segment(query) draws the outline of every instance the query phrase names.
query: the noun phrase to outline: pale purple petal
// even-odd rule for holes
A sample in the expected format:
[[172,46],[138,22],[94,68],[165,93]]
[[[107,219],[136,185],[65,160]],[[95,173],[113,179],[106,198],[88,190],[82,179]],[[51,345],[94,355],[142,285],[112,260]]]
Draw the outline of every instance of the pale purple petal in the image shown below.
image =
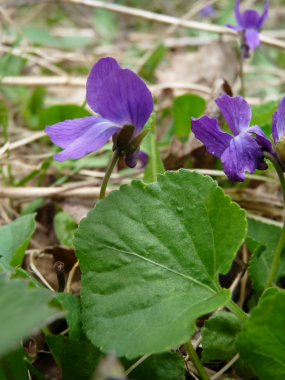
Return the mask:
[[268,139],[267,138],[265,134],[259,126],[255,125],[249,128],[247,132],[255,134],[256,137],[255,138],[256,140],[262,148],[264,148],[270,152],[270,153],[274,154],[271,141]]
[[262,28],[266,20],[268,15],[269,1],[270,0],[266,0],[265,3],[264,9],[262,15],[260,17],[256,27],[259,29]]
[[119,65],[116,60],[110,57],[106,57],[108,58],[103,58],[99,59],[97,63],[93,66],[89,74],[86,85],[86,99],[88,104],[96,113],[100,113],[97,109],[98,99],[100,96],[101,91],[105,81],[109,75],[112,77],[116,76],[121,69]]
[[279,103],[277,110],[274,114],[273,116],[272,133],[275,145],[282,137],[285,137],[285,96]]
[[239,26],[243,26],[242,23],[242,16],[240,12],[240,0],[237,0],[235,6],[235,15],[237,22]]
[[139,159],[141,162],[140,168],[145,168],[147,164],[149,156],[144,151],[140,150],[139,155]]
[[217,157],[220,158],[225,150],[229,145],[234,136],[222,131],[219,127],[216,118],[211,118],[205,115],[198,119],[192,117],[191,120],[192,127],[191,128],[192,132],[194,133],[196,138],[203,142],[208,152]]
[[70,120],[66,120],[55,124],[54,125],[46,126],[45,131],[49,136],[52,142],[62,148],[65,148],[74,141],[87,131],[91,126],[102,120],[103,119],[93,116],[89,116]]
[[244,181],[245,177],[245,171],[248,171],[252,174],[259,165],[262,158],[262,153],[260,147],[253,137],[246,132],[243,132],[238,136],[232,139],[228,148],[226,149],[221,158],[222,163],[225,174],[233,181]]
[[248,128],[250,123],[251,115],[251,110],[249,105],[244,98],[240,97],[242,96],[231,97],[225,94],[223,94],[215,100],[225,119],[229,127],[234,135],[238,135],[242,131]]
[[257,11],[253,10],[249,9],[251,10],[246,10],[242,15],[242,21],[241,26],[243,26],[245,30],[246,29],[252,28],[257,29],[257,27],[260,17]]
[[97,118],[97,122],[86,129],[84,133],[67,146],[64,150],[54,156],[54,160],[63,161],[67,159],[79,159],[87,154],[97,150],[103,146],[109,139],[113,134],[120,130],[120,127],[116,126],[112,123],[108,121],[101,118]]
[[112,75],[109,75],[104,82],[104,85],[100,92],[100,97],[98,97],[98,103],[96,106],[96,110],[102,117],[115,122],[121,125],[130,124],[134,125],[136,128],[135,134],[138,134],[148,119],[153,109],[153,99],[151,94],[144,82],[135,73],[128,69],[121,69]]
[[253,29],[246,29],[245,32],[244,36],[245,42],[249,47],[251,50],[255,50],[258,46],[260,44],[260,40],[259,35],[257,30]]

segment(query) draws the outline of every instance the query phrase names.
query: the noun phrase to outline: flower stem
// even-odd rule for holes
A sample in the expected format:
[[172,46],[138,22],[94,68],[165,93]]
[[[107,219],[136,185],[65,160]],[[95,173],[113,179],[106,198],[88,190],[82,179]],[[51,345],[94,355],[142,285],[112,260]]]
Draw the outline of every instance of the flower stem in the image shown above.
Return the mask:
[[114,168],[119,158],[118,152],[117,149],[116,149],[113,154],[110,161],[108,166],[104,177],[101,185],[100,194],[99,198],[101,199],[105,198],[106,190],[109,179]]
[[225,306],[233,313],[239,318],[244,321],[245,320],[248,318],[247,314],[232,300],[230,300]]
[[210,378],[206,371],[202,365],[200,360],[190,340],[188,342],[184,344],[184,346],[193,364],[197,370],[202,380],[210,380]]
[[[283,226],[279,241],[276,248],[271,266],[266,282],[265,289],[271,286],[272,283],[275,275],[280,257],[285,240],[285,216],[284,214],[283,221]],[[285,182],[283,172],[278,162],[274,156],[271,153],[267,152],[263,152],[263,156],[271,161],[278,175],[280,182],[282,190],[283,196],[283,201],[284,213],[285,211]]]

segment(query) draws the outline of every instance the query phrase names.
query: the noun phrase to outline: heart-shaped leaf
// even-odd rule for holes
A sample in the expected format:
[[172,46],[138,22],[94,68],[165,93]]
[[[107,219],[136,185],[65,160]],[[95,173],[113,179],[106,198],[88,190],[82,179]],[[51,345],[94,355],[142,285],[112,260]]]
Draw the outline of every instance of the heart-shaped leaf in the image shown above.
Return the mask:
[[147,353],[160,352],[176,346],[188,340],[195,329],[195,318],[214,310],[228,301],[230,297],[230,291],[220,288],[218,281],[218,273],[228,271],[246,232],[245,212],[227,196],[223,192],[211,178],[184,170],[177,172],[168,172],[164,175],[159,175],[158,182],[147,185],[140,181],[133,181],[131,185],[125,185],[100,202],[96,206],[80,224],[74,241],[82,272],[82,285],[83,325],[88,336],[92,342],[106,352],[113,351],[119,356],[135,357]]

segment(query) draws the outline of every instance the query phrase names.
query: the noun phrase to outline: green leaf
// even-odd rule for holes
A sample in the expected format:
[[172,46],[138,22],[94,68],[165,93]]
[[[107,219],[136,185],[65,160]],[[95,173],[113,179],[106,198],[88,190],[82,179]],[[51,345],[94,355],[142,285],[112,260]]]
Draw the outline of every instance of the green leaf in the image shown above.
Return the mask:
[[167,48],[163,43],[159,43],[156,47],[151,53],[151,54],[146,57],[145,61],[141,67],[138,73],[138,75],[149,81],[153,81],[154,79],[154,73],[156,68],[164,57],[168,49]]
[[21,347],[20,347],[14,351],[7,354],[0,358],[0,379],[3,380],[19,379],[24,380],[29,380],[28,369],[27,362],[24,360],[26,356],[25,350]]
[[57,363],[62,370],[63,380],[90,380],[93,374],[101,356],[100,350],[93,346],[89,341],[85,340],[80,342],[71,340],[67,337],[60,335],[50,335],[45,338],[54,356]]
[[51,298],[50,292],[45,289],[37,288],[30,288],[26,281],[18,279],[9,279],[6,273],[0,273],[0,337],[0,356],[10,351],[18,344],[20,340],[26,338],[44,325],[53,317],[58,316],[58,311],[54,308],[49,307],[48,303]]
[[204,362],[215,360],[229,360],[235,355],[237,351],[235,346],[236,336],[240,331],[242,326],[242,321],[238,317],[231,313],[225,312],[221,312],[214,315],[209,319],[205,321],[205,325],[202,329],[202,342],[203,350],[202,357]]
[[74,233],[77,228],[77,224],[70,214],[67,213],[62,211],[62,212],[57,213],[55,217],[54,218],[54,227],[56,235],[61,245],[66,245],[64,246],[72,247],[73,245],[73,241]]
[[90,340],[105,352],[112,351],[118,355],[133,358],[146,353],[162,352],[187,341],[194,331],[196,318],[214,310],[228,301],[230,296],[229,290],[221,289],[218,283],[218,272],[225,273],[229,270],[234,257],[245,236],[246,228],[245,212],[236,204],[230,200],[210,177],[203,176],[198,173],[181,170],[177,172],[168,172],[158,177],[158,183],[147,185],[140,181],[134,181],[129,185],[122,186],[119,191],[114,191],[106,198],[98,202],[96,206],[80,224],[74,241],[82,273],[82,288],[83,326]]
[[[248,218],[248,229],[246,242],[252,253],[249,266],[249,273],[253,286],[256,291],[260,292],[264,289],[274,255],[275,250],[277,246],[281,232],[281,228],[273,224],[269,224],[263,221],[250,218]],[[277,283],[281,276],[285,275],[284,249],[283,249],[277,270],[274,277],[274,282]]]
[[51,125],[65,120],[70,119],[79,118],[87,116],[91,116],[90,112],[89,112],[82,107],[75,105],[70,104],[68,105],[59,105],[51,106],[41,111],[39,115],[39,128],[44,129],[47,125]]
[[4,131],[2,132],[3,134],[4,140],[6,143],[8,139],[7,130],[8,124],[8,120],[9,112],[7,107],[5,103],[1,100],[0,101],[0,128]]
[[81,303],[79,298],[72,294],[68,293],[56,293],[56,297],[60,302],[63,308],[67,311],[66,318],[69,330],[69,338],[72,340],[82,340],[83,336],[81,317]]
[[144,178],[144,182],[155,182],[158,174],[163,174],[164,168],[160,155],[157,145],[156,136],[156,128],[155,124],[156,122],[155,113],[152,114],[148,122],[146,127],[150,127],[150,131],[143,141],[141,145],[141,150],[148,155],[148,161],[145,169]]
[[262,380],[280,380],[285,378],[285,363],[284,359],[285,347],[285,315],[284,311],[285,299],[285,294],[284,290],[277,290],[271,291],[261,298],[258,306],[253,309],[248,320],[245,322],[241,332],[237,338],[237,347],[241,357],[248,363],[258,377]]
[[187,138],[190,132],[191,128],[191,117],[197,117],[201,116],[205,108],[206,103],[203,98],[197,95],[191,94],[185,94],[175,98],[173,102],[173,110],[174,130],[177,137]]
[[164,353],[151,355],[132,371],[130,372],[129,377],[139,380],[159,380],[163,379],[164,380],[183,379],[184,371],[184,362],[183,358],[179,355],[173,352],[166,352]]
[[0,261],[8,270],[10,265],[11,267],[21,266],[25,252],[29,243],[29,241],[35,230],[36,226],[35,218],[35,214],[29,214],[18,218],[10,224],[6,225],[0,227],[0,243],[1,241]]
[[275,100],[274,101],[270,101],[251,107],[252,113],[251,125],[259,125],[263,130],[269,139],[272,131],[272,120],[273,114],[276,110],[278,106],[279,101]]

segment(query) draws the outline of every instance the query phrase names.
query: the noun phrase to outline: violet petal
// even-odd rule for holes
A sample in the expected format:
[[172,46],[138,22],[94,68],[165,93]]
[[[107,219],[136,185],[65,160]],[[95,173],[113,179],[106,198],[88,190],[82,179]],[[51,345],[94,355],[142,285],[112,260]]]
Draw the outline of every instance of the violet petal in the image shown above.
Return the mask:
[[244,36],[245,42],[249,47],[251,50],[255,50],[258,46],[260,44],[260,40],[259,35],[257,30],[251,29],[246,29],[245,32]]
[[243,26],[242,21],[242,16],[240,12],[240,0],[237,0],[235,6],[235,15],[237,22],[239,26]]
[[277,110],[273,115],[272,133],[275,145],[282,137],[285,137],[285,96],[279,103]]
[[230,24],[226,24],[227,27],[234,30],[238,31],[242,31],[244,28],[241,26],[235,26]]
[[126,154],[125,161],[126,165],[131,168],[134,168],[137,164],[137,160],[138,162],[140,150],[138,148],[134,153],[127,155]]
[[63,161],[67,159],[79,159],[87,154],[97,150],[103,146],[109,139],[113,134],[120,130],[120,127],[116,126],[112,123],[103,119],[97,121],[97,123],[86,129],[84,133],[76,139],[63,150],[55,155],[54,159],[59,161]]
[[226,149],[221,158],[222,163],[225,174],[233,181],[244,181],[245,177],[245,171],[248,171],[252,174],[258,166],[262,158],[261,148],[252,136],[250,136],[247,132],[243,132],[231,140],[229,147]]
[[153,99],[151,94],[144,82],[135,73],[128,69],[120,69],[107,77],[100,92],[100,97],[98,97],[98,103],[96,106],[96,110],[102,117],[115,122],[121,125],[130,124],[134,125],[136,128],[135,134],[138,134],[148,119],[153,109]]
[[62,148],[65,148],[74,141],[87,131],[91,126],[97,123],[103,119],[93,116],[86,116],[88,117],[79,118],[56,123],[55,125],[46,126],[45,131],[49,136],[52,142]]
[[121,69],[119,65],[116,60],[110,57],[106,57],[108,58],[103,58],[99,59],[97,63],[93,66],[89,74],[86,85],[86,99],[88,104],[96,113],[100,113],[97,109],[98,101],[103,86],[106,79],[109,75],[112,77],[116,76]]
[[249,128],[247,132],[250,133],[254,133],[256,137],[255,138],[261,147],[267,149],[271,154],[275,154],[274,153],[271,141],[268,139],[267,138],[265,134],[259,126],[255,125]]
[[192,127],[192,131],[195,135],[195,137],[204,143],[208,152],[217,157],[220,158],[225,150],[229,145],[233,137],[229,134],[223,131],[219,128],[217,120],[215,118],[211,118],[206,115],[197,119],[192,117],[191,120]]
[[251,110],[249,105],[244,98],[240,97],[242,96],[231,97],[225,94],[223,94],[215,100],[225,119],[229,127],[234,135],[238,135],[242,131],[248,128],[250,122],[251,116]]
[[254,28],[252,29],[257,29],[257,27],[260,17],[258,12],[254,10],[250,9],[251,10],[246,10],[242,15],[242,25],[244,28],[245,29]]
[[268,16],[269,0],[266,0],[265,3],[264,9],[263,12],[260,17],[256,26],[258,29],[262,28]]

